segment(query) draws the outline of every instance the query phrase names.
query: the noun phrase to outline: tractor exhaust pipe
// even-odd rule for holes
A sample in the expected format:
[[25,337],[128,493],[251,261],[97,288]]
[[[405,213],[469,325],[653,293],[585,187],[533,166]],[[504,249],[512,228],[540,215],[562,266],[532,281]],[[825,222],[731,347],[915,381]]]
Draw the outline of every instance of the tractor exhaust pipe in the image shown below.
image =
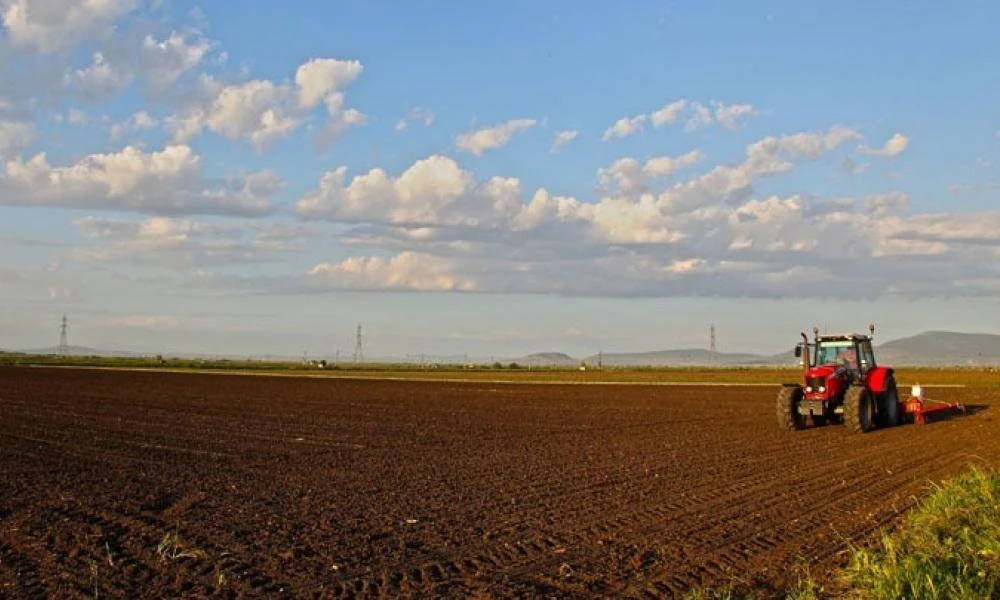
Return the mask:
[[811,362],[809,348],[809,341],[805,332],[801,332],[801,336],[803,340],[801,344],[801,351],[802,355],[801,357],[801,361],[804,371],[808,371],[811,366]]

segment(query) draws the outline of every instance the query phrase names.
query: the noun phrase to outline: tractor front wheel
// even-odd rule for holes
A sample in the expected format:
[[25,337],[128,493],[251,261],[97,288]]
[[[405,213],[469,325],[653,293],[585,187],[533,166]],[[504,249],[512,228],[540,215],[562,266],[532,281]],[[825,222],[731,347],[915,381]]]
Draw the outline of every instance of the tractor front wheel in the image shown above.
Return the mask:
[[900,413],[898,399],[898,392],[894,376],[890,374],[886,377],[884,390],[879,396],[879,426],[884,427],[890,427],[901,423]]
[[851,386],[844,397],[844,424],[854,432],[862,433],[870,431],[875,427],[875,408],[872,395],[865,386]]
[[799,406],[804,396],[803,390],[801,386],[785,386],[779,391],[776,401],[776,411],[778,423],[781,428],[789,430],[800,430],[805,428],[806,424],[805,417],[799,413]]

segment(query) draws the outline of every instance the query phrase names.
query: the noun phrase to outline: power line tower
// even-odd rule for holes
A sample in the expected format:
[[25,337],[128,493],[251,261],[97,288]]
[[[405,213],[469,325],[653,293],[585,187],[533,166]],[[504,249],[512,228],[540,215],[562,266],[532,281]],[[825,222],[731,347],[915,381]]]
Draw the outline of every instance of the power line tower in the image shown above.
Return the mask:
[[716,339],[716,331],[713,323],[710,328],[710,350],[713,354],[717,352]]
[[354,362],[361,362],[364,360],[363,349],[363,342],[362,325],[358,324],[357,328],[356,339],[356,344],[354,354]]
[[66,315],[63,315],[61,323],[60,336],[60,340],[58,350],[59,355],[69,355],[68,334],[68,320]]

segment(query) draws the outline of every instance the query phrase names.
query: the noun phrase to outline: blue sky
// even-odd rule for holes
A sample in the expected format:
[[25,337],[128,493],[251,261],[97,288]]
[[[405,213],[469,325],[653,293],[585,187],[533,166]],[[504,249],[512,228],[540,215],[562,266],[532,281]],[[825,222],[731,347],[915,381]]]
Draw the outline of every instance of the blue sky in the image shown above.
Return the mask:
[[0,348],[36,348],[56,343],[60,315],[69,314],[74,344],[145,351],[328,355],[353,352],[356,323],[364,323],[368,356],[432,354],[511,356],[542,350],[575,354],[705,346],[713,322],[723,350],[773,352],[793,344],[798,331],[818,325],[856,330],[875,320],[884,339],[940,329],[1000,332],[988,318],[1000,293],[1000,102],[996,3],[846,3],[514,2],[252,2],[0,0]]

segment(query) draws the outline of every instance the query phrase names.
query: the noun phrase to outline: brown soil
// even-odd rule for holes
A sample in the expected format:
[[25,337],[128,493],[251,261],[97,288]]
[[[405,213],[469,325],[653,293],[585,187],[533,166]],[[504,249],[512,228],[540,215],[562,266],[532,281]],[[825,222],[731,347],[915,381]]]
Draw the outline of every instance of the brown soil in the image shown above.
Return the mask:
[[0,368],[0,598],[296,597],[414,596],[539,597],[671,596],[695,586],[735,585],[767,594],[797,580],[797,565],[808,564],[812,577],[823,581],[845,558],[847,546],[898,520],[933,481],[955,475],[973,461],[995,464],[1000,455],[1000,428],[989,405],[1000,401],[1000,388],[929,389],[931,397],[975,404],[973,414],[857,435],[837,425],[792,433],[779,430],[774,414],[774,388],[533,385],[305,379],[116,371]]

